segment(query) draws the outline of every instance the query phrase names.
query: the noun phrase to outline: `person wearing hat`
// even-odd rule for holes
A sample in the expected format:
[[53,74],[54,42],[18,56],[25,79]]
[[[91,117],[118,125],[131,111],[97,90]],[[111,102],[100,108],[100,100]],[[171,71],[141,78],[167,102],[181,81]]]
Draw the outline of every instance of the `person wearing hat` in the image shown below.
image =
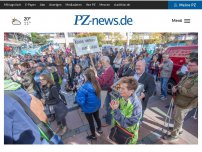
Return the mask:
[[49,72],[46,68],[45,64],[41,62],[40,62],[36,64],[36,69],[34,77],[35,86],[36,94],[35,96],[39,98],[41,98],[41,92],[42,94],[40,87],[40,79],[39,79],[41,74],[45,74],[51,77],[50,73]]

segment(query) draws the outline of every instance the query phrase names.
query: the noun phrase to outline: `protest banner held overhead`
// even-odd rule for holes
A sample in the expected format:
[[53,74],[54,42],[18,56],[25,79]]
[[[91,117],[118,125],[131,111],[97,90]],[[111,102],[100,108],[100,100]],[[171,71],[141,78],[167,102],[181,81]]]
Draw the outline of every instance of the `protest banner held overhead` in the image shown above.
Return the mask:
[[80,56],[85,54],[96,53],[94,52],[99,52],[101,51],[98,44],[97,37],[93,36],[91,37],[89,37],[77,38],[73,40],[77,55]]

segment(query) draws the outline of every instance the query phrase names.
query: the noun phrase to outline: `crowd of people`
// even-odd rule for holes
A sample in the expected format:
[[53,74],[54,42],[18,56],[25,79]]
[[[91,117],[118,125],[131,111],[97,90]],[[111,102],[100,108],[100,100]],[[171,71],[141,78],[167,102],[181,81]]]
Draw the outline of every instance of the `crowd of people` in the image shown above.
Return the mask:
[[[68,129],[68,123],[65,118],[69,111],[63,102],[61,90],[75,93],[75,101],[81,108],[85,115],[90,127],[91,135],[87,136],[87,140],[96,140],[96,133],[103,134],[102,127],[111,125],[113,126],[118,125],[134,135],[129,144],[137,143],[139,127],[144,120],[144,113],[147,107],[148,102],[151,96],[155,94],[156,90],[156,82],[159,81],[161,85],[161,101],[167,100],[167,84],[173,69],[173,63],[168,54],[163,51],[158,49],[153,55],[148,54],[144,48],[138,55],[135,51],[120,51],[109,49],[111,50],[92,54],[78,56],[74,53],[60,51],[53,53],[46,53],[43,55],[13,55],[5,56],[4,61],[4,79],[6,84],[4,90],[12,91],[30,105],[31,101],[29,94],[39,99],[43,105],[45,114],[46,114],[48,124],[56,120],[58,128],[53,131],[63,136]],[[174,118],[175,124],[170,136],[166,138],[170,140],[178,138],[179,133],[182,129],[183,121],[186,115],[189,111],[197,106],[198,98],[198,58],[191,58],[187,55],[185,64],[177,72],[181,80],[177,86],[172,88],[173,94],[176,94],[176,103],[177,111]],[[4,131],[5,143],[11,144],[20,142],[29,144],[40,143],[39,136],[33,123],[30,126],[30,121],[24,121],[29,118],[22,112],[17,116],[11,114],[17,111],[17,104],[10,105],[9,98],[5,93],[5,112]],[[99,113],[101,106],[101,91],[107,91],[104,103],[105,116],[106,123],[101,123],[101,119]],[[120,96],[113,101],[110,94],[112,85],[121,79],[119,91]],[[144,85],[144,90],[138,97],[135,92],[139,83]],[[94,118],[97,125],[96,130],[93,119]],[[27,129],[33,132],[29,132],[26,134]],[[36,140],[26,140],[28,139],[38,139]],[[27,135],[22,136],[22,133]],[[13,121],[15,118],[17,122]],[[21,138],[19,142],[19,137]]]

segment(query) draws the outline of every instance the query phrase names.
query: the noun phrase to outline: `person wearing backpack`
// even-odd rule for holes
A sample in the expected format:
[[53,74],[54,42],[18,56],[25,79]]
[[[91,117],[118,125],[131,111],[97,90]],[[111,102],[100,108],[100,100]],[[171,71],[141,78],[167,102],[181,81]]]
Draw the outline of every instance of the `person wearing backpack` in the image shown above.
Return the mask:
[[51,78],[55,84],[57,88],[58,91],[60,91],[61,87],[60,87],[62,83],[62,81],[61,77],[57,72],[57,68],[54,66],[50,66],[52,67],[47,67],[48,71],[50,72]]
[[20,84],[10,79],[4,79],[4,144],[63,144],[61,138],[57,135],[48,127],[47,123],[47,119],[45,115],[44,113],[43,115],[43,109],[39,102],[36,102],[36,98],[34,96],[30,95],[23,89],[22,89]]
[[[68,110],[64,103],[60,97],[59,93],[56,86],[55,85],[53,81],[48,75],[44,74],[43,74],[41,75],[40,76],[40,80],[42,93],[42,97],[41,101],[42,101],[45,107],[45,113],[46,113],[48,118],[53,119],[51,120],[55,119],[57,122],[58,127],[55,132],[60,134],[61,135],[63,135],[67,130],[66,121],[65,117],[67,113]],[[60,133],[59,132],[60,130]]]

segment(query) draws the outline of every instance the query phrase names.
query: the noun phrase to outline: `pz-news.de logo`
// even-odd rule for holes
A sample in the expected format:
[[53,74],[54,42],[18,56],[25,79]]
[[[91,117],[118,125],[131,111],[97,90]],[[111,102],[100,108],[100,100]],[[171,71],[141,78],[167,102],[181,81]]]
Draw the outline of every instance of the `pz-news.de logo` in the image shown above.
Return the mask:
[[21,20],[18,18],[14,17],[12,20],[12,25],[22,25],[22,24],[26,25],[30,25],[31,23],[31,17],[25,17],[23,18],[25,19]]

